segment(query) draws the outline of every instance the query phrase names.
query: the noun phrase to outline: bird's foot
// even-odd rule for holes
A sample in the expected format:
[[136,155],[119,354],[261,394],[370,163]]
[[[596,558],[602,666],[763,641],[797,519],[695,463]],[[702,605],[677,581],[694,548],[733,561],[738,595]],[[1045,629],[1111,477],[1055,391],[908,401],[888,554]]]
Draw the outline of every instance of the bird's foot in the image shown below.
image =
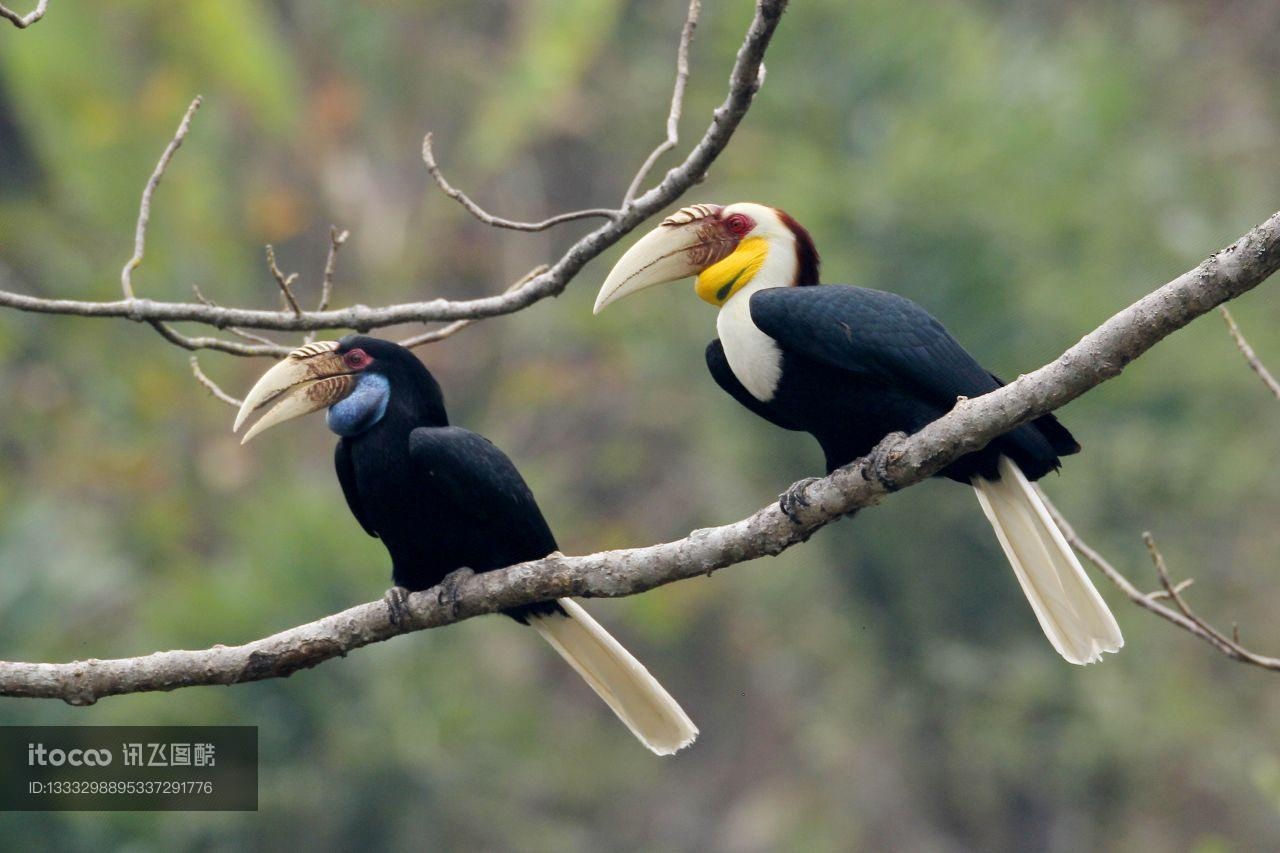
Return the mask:
[[456,613],[462,585],[475,574],[472,569],[464,567],[450,573],[443,578],[437,586],[437,602],[441,605],[448,605],[452,612]]
[[406,588],[399,586],[393,586],[384,593],[384,599],[388,612],[388,617],[391,624],[397,626],[409,619],[409,610],[406,602],[411,591]]
[[896,446],[907,438],[907,434],[899,431],[888,434],[877,446],[870,455],[872,472],[881,485],[890,493],[897,491],[901,488],[889,471],[889,466],[898,461],[899,453]]
[[809,485],[821,478],[809,477],[795,483],[779,496],[779,506],[782,512],[796,525],[803,523],[798,515],[799,510],[810,507],[810,502],[805,495],[805,491]]

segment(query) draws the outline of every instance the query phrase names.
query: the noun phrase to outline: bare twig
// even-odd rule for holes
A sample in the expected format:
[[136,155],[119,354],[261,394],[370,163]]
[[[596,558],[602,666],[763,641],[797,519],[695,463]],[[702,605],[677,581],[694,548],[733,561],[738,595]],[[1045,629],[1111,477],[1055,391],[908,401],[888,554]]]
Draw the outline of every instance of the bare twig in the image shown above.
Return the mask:
[[[452,336],[475,322],[475,320],[458,320],[439,329],[419,334],[398,342],[403,346],[411,349],[419,346],[440,341]],[[546,271],[547,267],[544,263],[534,268],[524,276],[509,286],[505,292],[510,292],[522,286],[532,278]]]
[[36,313],[125,318],[138,322],[194,321],[215,327],[299,332],[345,328],[365,331],[405,323],[442,322],[479,319],[513,313],[548,297],[558,295],[587,263],[602,253],[651,216],[668,206],[699,181],[728,143],[749,108],[759,86],[761,63],[786,4],[786,0],[759,0],[730,76],[729,91],[723,103],[715,110],[707,130],[681,163],[667,172],[658,184],[636,198],[621,212],[574,242],[547,270],[509,293],[461,301],[439,299],[377,307],[357,305],[338,310],[329,309],[297,314],[291,310],[269,311],[132,298],[109,302],[39,298],[0,289],[0,306]]
[[[1187,578],[1174,585],[1173,592],[1178,593],[1182,592],[1194,584],[1194,578]],[[1163,590],[1157,590],[1147,595],[1151,600],[1157,600],[1171,597],[1170,593]]]
[[276,260],[273,246],[269,244],[265,248],[266,258],[269,271],[279,287],[288,306],[293,312],[295,316],[302,316],[303,312],[291,289],[292,285],[299,275],[295,272],[286,276],[278,267]]
[[666,127],[666,139],[651,152],[633,178],[623,197],[623,206],[631,203],[649,172],[660,157],[678,144],[678,126],[682,111],[684,96],[689,76],[689,51],[699,19],[700,11],[700,0],[690,0],[687,16],[683,27],[677,52],[676,77]]
[[1142,539],[1151,559],[1164,592],[1167,597],[1171,599],[1184,616],[1195,621],[1179,590],[1172,582],[1164,561],[1163,556],[1156,545],[1152,535],[1149,531],[1142,534]]
[[430,343],[434,343],[448,338],[478,321],[475,320],[457,320],[438,329],[418,334],[399,341],[400,345],[410,349]]
[[1220,311],[1237,346],[1251,368],[1256,373],[1267,388],[1276,398],[1280,400],[1280,384],[1261,361],[1243,335],[1226,306],[1221,306]]
[[24,29],[43,18],[46,12],[48,0],[38,0],[36,8],[24,17],[0,4],[0,16],[8,20],[17,28]]
[[148,322],[163,338],[181,348],[192,352],[208,349],[233,355],[251,357],[268,356],[282,359],[296,348],[268,342],[264,343],[239,343],[209,336],[188,336],[176,331],[173,327],[166,323],[157,321]]
[[[269,346],[277,346],[276,342],[264,336],[260,335],[235,327],[229,327],[225,330],[245,340]],[[193,293],[201,304],[213,306],[217,304],[203,293],[197,284],[192,284]]]
[[339,232],[336,226],[330,226],[330,243],[323,274],[322,281],[321,295],[318,304],[317,311],[326,311],[331,298],[336,270],[337,255],[339,251],[349,238],[350,233],[347,229]]
[[[331,225],[329,232],[330,241],[323,273],[321,287],[321,292],[316,311],[326,311],[331,299],[336,271],[337,256],[339,251],[349,238],[350,234],[348,230],[339,231],[336,226]],[[317,333],[313,330],[304,337],[304,343],[310,343],[314,341]]]
[[[1041,490],[1046,506],[1067,540],[1078,553],[1103,573],[1132,602],[1210,644],[1231,659],[1269,670],[1280,671],[1280,659],[1257,654],[1241,646],[1237,631],[1233,639],[1228,638],[1192,612],[1181,593],[1191,582],[1187,580],[1175,585],[1171,583],[1164,561],[1148,532],[1143,537],[1164,590],[1153,593],[1143,593],[1128,578],[1081,538]],[[1176,610],[1160,603],[1161,599],[1174,601]]]
[[428,171],[439,187],[446,195],[455,200],[477,219],[485,224],[495,227],[526,232],[535,232],[545,230],[559,224],[587,218],[605,218],[616,220],[619,214],[617,210],[601,208],[579,210],[557,215],[535,222],[525,222],[515,221],[496,216],[487,212],[462,191],[455,188],[445,179],[434,157],[432,146],[432,133],[427,133],[424,137],[422,147],[422,158]]
[[1236,646],[1235,642],[1196,615],[1191,609],[1180,593],[1186,584],[1173,585],[1163,557],[1150,532],[1144,532],[1142,538],[1165,592],[1183,615],[1225,645]]
[[[626,596],[764,556],[775,555],[810,537],[815,530],[858,509],[873,506],[894,491],[916,484],[1017,425],[1056,409],[1118,374],[1158,342],[1228,298],[1255,287],[1280,265],[1280,213],[1232,246],[1111,317],[1051,363],[985,395],[959,402],[949,413],[910,436],[890,435],[867,456],[824,477],[798,486],[793,519],[774,502],[745,519],[727,525],[695,531],[680,541],[572,558],[557,553],[540,560],[474,575],[459,584],[449,603],[429,591],[409,596],[407,617],[392,625],[383,601],[368,603],[244,646],[168,652],[111,661],[94,660],[60,664],[0,662],[0,695],[63,699],[74,704],[88,704],[104,696],[205,684],[226,684],[280,677],[395,635],[563,596]],[[1076,547],[1134,601],[1219,647],[1225,654],[1270,669],[1280,669],[1280,661],[1254,655],[1222,640],[1182,613],[1146,596],[1086,545],[1059,516],[1059,525]]]
[[192,372],[196,380],[209,391],[213,397],[238,409],[244,401],[227,393],[203,372],[199,365],[197,356],[192,355],[189,360]]
[[142,262],[145,250],[146,232],[149,222],[151,200],[156,189],[176,151],[180,147],[188,132],[192,118],[202,103],[202,96],[197,96],[191,103],[179,125],[175,134],[163,152],[142,193],[138,217],[136,222],[134,252],[121,270],[121,281],[123,293],[126,300],[133,300],[135,295],[131,277],[133,272]]

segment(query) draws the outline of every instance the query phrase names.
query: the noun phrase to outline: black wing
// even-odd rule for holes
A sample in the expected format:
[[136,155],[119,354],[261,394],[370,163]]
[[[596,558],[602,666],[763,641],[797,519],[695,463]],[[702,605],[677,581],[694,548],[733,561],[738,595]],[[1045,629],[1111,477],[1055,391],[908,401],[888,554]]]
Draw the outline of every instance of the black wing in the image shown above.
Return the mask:
[[935,318],[918,305],[895,294],[847,285],[824,285],[811,287],[766,289],[753,295],[749,306],[754,323],[784,347],[830,365],[874,379],[909,387],[924,399],[946,410],[951,408],[959,396],[977,396],[999,388],[1001,384],[970,355]]
[[410,436],[410,455],[421,476],[429,479],[432,491],[449,504],[450,508],[476,530],[490,537],[498,565],[503,565],[542,557],[558,549],[554,537],[541,512],[531,491],[510,459],[498,448],[482,436],[457,427],[424,428],[415,429]]
[[377,538],[378,534],[371,525],[361,505],[354,467],[350,456],[350,452],[345,439],[339,441],[335,450],[335,466],[338,478],[346,501],[351,512],[368,535]]
[[[978,363],[936,318],[910,300],[895,294],[849,285],[825,285],[808,287],[766,289],[751,296],[751,316],[756,325],[786,348],[827,364],[880,381],[911,388],[920,397],[947,412],[960,396],[975,397],[1000,388],[1004,383]],[[1069,432],[1050,414],[1031,422],[1058,455],[1069,455],[1081,449]],[[1013,434],[1022,435],[1020,427]]]

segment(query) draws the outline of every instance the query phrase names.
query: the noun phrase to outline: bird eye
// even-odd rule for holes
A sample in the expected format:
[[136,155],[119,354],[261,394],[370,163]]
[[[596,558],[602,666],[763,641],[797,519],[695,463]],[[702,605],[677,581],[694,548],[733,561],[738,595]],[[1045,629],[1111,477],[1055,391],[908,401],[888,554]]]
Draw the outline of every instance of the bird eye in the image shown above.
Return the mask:
[[343,355],[344,363],[350,368],[354,370],[364,369],[372,360],[364,350],[360,349],[353,349]]
[[755,225],[748,216],[739,213],[730,215],[725,221],[726,226],[731,233],[740,236],[746,234]]

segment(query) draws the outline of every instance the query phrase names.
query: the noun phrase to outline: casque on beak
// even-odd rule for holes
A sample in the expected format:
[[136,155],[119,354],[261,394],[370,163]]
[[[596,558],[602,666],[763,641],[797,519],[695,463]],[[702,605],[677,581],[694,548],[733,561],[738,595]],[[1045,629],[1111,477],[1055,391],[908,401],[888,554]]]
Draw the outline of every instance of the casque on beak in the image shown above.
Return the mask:
[[329,407],[348,396],[355,388],[356,378],[338,351],[339,341],[323,341],[304,345],[276,364],[261,377],[246,396],[234,422],[233,432],[237,432],[251,413],[273,401],[280,400],[245,435],[241,443],[245,443],[266,429],[297,417]]
[[720,220],[721,205],[695,204],[682,209],[665,220],[631,247],[614,266],[598,294],[592,313],[597,314],[606,306],[628,295],[649,287],[694,276],[732,253],[740,239],[727,230]]

